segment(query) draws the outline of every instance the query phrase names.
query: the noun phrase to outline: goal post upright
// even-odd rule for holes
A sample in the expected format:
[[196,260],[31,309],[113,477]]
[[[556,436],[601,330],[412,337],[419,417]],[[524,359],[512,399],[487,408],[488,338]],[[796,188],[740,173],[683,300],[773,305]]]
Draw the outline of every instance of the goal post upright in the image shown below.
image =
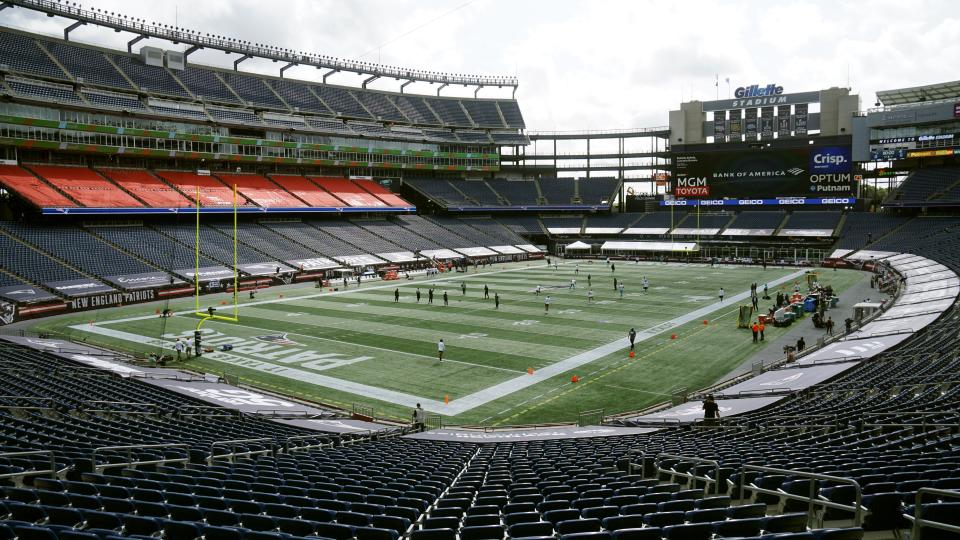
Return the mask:
[[196,201],[195,261],[195,316],[200,317],[195,330],[200,329],[204,322],[211,319],[232,322],[239,322],[239,290],[238,249],[238,192],[237,185],[233,183],[233,295],[233,315],[231,316],[213,314],[212,312],[202,312],[200,306],[200,287],[199,282],[200,260],[200,186],[197,186]]

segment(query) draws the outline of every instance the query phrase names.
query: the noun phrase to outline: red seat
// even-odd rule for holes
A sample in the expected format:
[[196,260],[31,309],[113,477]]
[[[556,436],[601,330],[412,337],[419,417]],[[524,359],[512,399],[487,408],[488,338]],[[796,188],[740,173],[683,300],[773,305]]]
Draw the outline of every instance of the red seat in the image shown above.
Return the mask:
[[188,207],[194,204],[191,200],[156,177],[146,170],[120,169],[103,169],[99,172],[142,200],[152,207],[167,208]]
[[23,168],[13,165],[0,165],[0,182],[9,189],[39,207],[76,207],[77,205],[62,194]]
[[101,208],[136,207],[142,207],[143,204],[111,182],[87,167],[78,167],[43,165],[29,165],[31,170],[86,207]]

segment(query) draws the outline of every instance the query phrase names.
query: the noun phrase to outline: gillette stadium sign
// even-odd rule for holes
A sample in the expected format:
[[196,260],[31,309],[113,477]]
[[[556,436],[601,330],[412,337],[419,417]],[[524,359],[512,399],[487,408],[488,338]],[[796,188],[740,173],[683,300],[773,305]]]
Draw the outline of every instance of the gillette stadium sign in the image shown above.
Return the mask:
[[821,100],[819,91],[790,94],[784,94],[784,87],[774,83],[767,84],[753,84],[736,88],[734,92],[734,99],[707,101],[702,103],[702,110],[705,112],[768,106],[810,103],[817,103]]

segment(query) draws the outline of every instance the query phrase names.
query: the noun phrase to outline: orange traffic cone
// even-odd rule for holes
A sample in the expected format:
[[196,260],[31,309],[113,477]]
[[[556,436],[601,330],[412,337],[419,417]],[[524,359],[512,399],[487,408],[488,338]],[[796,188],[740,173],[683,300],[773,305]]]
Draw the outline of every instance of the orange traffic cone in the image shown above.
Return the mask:
[[704,321],[703,319],[703,325],[708,325],[709,323],[709,321],[705,319]]
[[579,378],[577,375],[573,375],[571,378],[571,382],[573,383],[577,383],[579,382]]
[[629,357],[632,358],[636,357],[635,356],[635,352],[631,350],[629,353]]
[[533,375],[534,373],[534,369],[532,368],[527,368],[527,371],[528,375]]
[[673,333],[675,334],[671,334],[670,339],[673,340],[677,339],[677,334]]
[[447,394],[445,394],[444,398],[444,402],[445,404],[449,404],[449,395]]

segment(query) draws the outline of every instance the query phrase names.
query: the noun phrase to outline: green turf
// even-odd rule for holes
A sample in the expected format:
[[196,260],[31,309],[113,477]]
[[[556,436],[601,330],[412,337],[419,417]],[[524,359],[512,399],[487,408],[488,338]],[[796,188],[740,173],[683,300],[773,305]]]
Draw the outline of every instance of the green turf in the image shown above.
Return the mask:
[[[717,301],[717,289],[724,286],[729,296],[748,289],[751,282],[763,283],[791,273],[793,269],[618,264],[615,276],[626,283],[623,300],[613,288],[613,275],[602,262],[580,263],[578,276],[572,263],[555,270],[537,262],[500,265],[484,272],[393,282],[378,282],[334,294],[305,285],[262,291],[255,300],[261,304],[241,306],[239,323],[207,321],[208,343],[238,342],[234,351],[191,360],[185,364],[194,370],[238,375],[251,384],[302,398],[348,407],[355,403],[372,406],[378,416],[407,418],[409,407],[238,365],[253,360],[306,370],[325,376],[440,401],[446,396],[452,401],[496,384],[622,338],[630,327],[645,329]],[[694,321],[674,330],[677,340],[664,333],[639,344],[632,361],[623,350],[447,419],[448,423],[481,423],[493,425],[573,421],[581,410],[603,408],[608,414],[638,409],[667,399],[673,387],[703,388],[729,372],[758,350],[745,330],[736,330],[736,308],[732,303],[709,315],[710,324]],[[154,339],[164,335],[190,335],[198,322],[191,314],[162,319],[153,315],[161,303],[110,309],[41,321],[33,329],[85,339],[89,342],[142,354],[159,351]],[[863,277],[858,271],[823,273],[824,280],[841,291]],[[130,340],[88,333],[91,321],[101,328],[144,337]],[[544,314],[543,297],[532,292],[539,283],[553,299],[549,315]],[[442,337],[448,345],[444,363],[436,360],[436,341]],[[192,298],[169,302],[175,312],[191,308]],[[203,307],[229,299],[226,295],[202,297]],[[587,274],[592,276],[595,303],[587,304]],[[651,291],[642,296],[640,284],[642,275],[650,279]],[[767,339],[776,339],[784,330],[770,327]],[[501,309],[493,309],[493,292],[501,294]],[[427,289],[435,287],[434,305],[427,305]],[[263,341],[264,336],[284,336],[285,343]],[[490,286],[491,299],[483,299],[483,284]],[[577,290],[568,290],[570,278],[577,278]],[[423,294],[419,304],[413,300],[417,286]],[[467,295],[461,295],[460,282],[467,282]],[[442,292],[449,294],[449,306],[443,306]],[[396,287],[402,292],[399,304],[393,296]],[[320,355],[336,355],[334,365]],[[578,384],[569,382],[574,373],[582,379]],[[143,319],[112,322],[137,316]]]

